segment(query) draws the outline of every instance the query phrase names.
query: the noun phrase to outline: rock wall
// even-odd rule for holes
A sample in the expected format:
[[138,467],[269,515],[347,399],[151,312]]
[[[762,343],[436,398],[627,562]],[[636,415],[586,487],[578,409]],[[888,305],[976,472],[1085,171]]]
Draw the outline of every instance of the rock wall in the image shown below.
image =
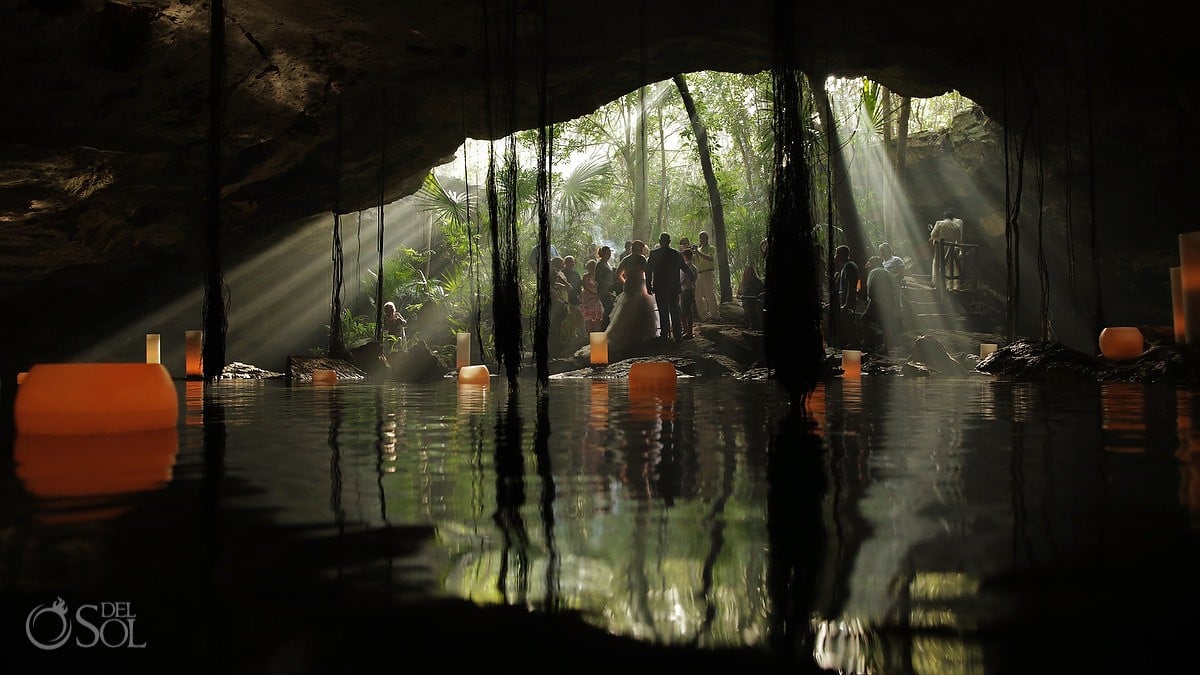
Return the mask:
[[[445,160],[464,137],[493,138],[537,123],[537,80],[544,64],[556,119],[573,118],[646,82],[703,69],[755,72],[771,65],[772,3],[758,0],[737,3],[615,0],[595,3],[469,2],[410,3],[370,0],[348,4],[311,0],[245,0],[228,6],[222,180],[230,264],[279,240],[296,222],[331,209],[336,179],[345,211],[377,202],[382,181],[386,201],[412,192],[427,169]],[[4,4],[0,32],[7,56],[0,80],[7,101],[0,112],[0,300],[22,324],[0,346],[13,360],[6,368],[76,353],[92,331],[129,321],[141,304],[180,295],[200,281],[208,78],[208,4],[192,0],[16,0]],[[902,95],[927,96],[955,89],[981,104],[989,116],[1059,163],[1072,193],[1072,226],[1094,219],[1101,235],[1097,256],[1118,254],[1103,267],[1105,313],[1115,322],[1160,318],[1161,287],[1145,280],[1165,276],[1177,233],[1192,228],[1186,196],[1197,179],[1196,71],[1189,46],[1198,10],[1187,3],[1147,2],[1132,10],[1103,10],[1085,3],[1010,2],[986,12],[960,3],[923,3],[919,9],[868,0],[860,3],[799,6],[796,26],[801,62],[811,74],[868,75]],[[1066,209],[1044,209],[1047,231],[1063,233]],[[995,175],[980,175],[976,187],[994,202]],[[986,166],[956,155],[938,185],[963,166]],[[946,189],[924,185],[930,201],[945,202]],[[995,232],[996,217],[988,214],[979,227]],[[1071,311],[1092,314],[1083,301]],[[335,148],[346,161],[334,166]]]

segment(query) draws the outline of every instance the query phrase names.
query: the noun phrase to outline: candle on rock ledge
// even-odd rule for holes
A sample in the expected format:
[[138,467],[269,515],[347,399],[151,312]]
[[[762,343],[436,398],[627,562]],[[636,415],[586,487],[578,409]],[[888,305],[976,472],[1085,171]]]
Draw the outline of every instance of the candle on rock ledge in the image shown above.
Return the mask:
[[161,364],[160,334],[146,334],[146,364]]
[[490,372],[486,365],[469,365],[458,369],[458,382],[461,384],[476,384],[485,385],[490,384]]
[[1144,351],[1144,336],[1137,327],[1107,327],[1100,332],[1099,345],[1102,355],[1111,360],[1130,360],[1136,358]]
[[847,349],[842,351],[842,361],[843,377],[861,377],[861,359],[862,353],[858,350],[849,350]]
[[202,355],[203,331],[199,330],[189,330],[185,332],[185,374],[187,379],[203,379]]
[[590,363],[593,365],[607,365],[608,361],[608,351],[607,334],[604,332],[589,332],[590,350]]

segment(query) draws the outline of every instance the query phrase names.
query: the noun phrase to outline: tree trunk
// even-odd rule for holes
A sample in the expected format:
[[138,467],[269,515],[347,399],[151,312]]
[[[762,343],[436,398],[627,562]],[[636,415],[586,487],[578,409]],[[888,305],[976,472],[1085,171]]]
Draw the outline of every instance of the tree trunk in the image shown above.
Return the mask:
[[[911,97],[903,96],[900,103],[897,134],[896,139],[895,180],[897,186],[904,186],[905,179],[908,130],[911,113]],[[911,243],[911,250],[916,251],[926,242],[914,239]],[[904,232],[908,237],[913,238],[911,227],[905,227]],[[899,201],[896,197],[897,213],[899,212],[898,205]]]
[[717,180],[713,168],[707,138],[707,131],[698,113],[683,76],[677,74],[673,79],[679,91],[692,125],[708,192],[713,224],[713,234],[716,246],[720,288],[720,302],[732,302],[732,293],[728,256],[728,249],[723,211]]
[[[893,146],[892,107],[893,96],[889,89],[881,85],[879,88],[881,93],[878,109],[882,117],[883,148],[890,161],[894,164]],[[884,239],[889,242],[894,242],[895,232],[895,225],[897,218],[895,193],[897,185],[895,177],[893,173],[886,174],[887,189],[882,216]]]
[[646,93],[646,87],[642,86],[639,91],[639,107],[637,114],[634,160],[635,172],[631,177],[634,190],[634,239],[640,239],[650,245],[650,224],[648,218],[647,182],[648,175],[647,154],[646,111],[645,103]]
[[667,207],[668,191],[667,156],[665,146],[665,132],[663,116],[660,106],[658,118],[661,168],[660,179],[661,185],[657,219],[659,231],[665,231],[664,215]]
[[858,212],[854,202],[850,181],[842,151],[842,147],[827,94],[824,88],[824,78],[814,78],[816,85],[810,87],[815,101],[819,109],[819,116],[823,133],[828,144],[833,180],[831,188],[834,192],[837,215],[845,240],[851,249],[851,256],[861,267],[873,252],[868,250],[863,234]]

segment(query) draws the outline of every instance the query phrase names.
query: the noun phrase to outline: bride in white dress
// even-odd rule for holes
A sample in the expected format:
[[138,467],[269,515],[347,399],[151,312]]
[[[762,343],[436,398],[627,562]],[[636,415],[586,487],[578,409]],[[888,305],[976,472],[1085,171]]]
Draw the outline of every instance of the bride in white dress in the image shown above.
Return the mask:
[[615,277],[624,281],[624,287],[611,312],[609,326],[606,331],[610,351],[625,352],[638,345],[654,338],[657,334],[657,313],[655,301],[647,291],[645,282],[646,246],[641,240],[633,242],[632,253],[622,261],[615,272]]

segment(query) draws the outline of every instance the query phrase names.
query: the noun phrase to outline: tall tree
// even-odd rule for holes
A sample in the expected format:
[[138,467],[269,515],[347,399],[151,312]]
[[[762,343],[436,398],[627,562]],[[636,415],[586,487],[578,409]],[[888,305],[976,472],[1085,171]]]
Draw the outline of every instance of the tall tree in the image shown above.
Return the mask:
[[867,249],[861,223],[852,192],[850,179],[837,126],[822,77],[810,82],[810,90],[818,109],[823,134],[828,145],[828,155],[831,159],[833,185],[829,187],[834,191],[837,215],[844,236],[851,249],[851,256],[861,265],[870,254]]
[[[907,155],[907,144],[912,105],[912,100],[910,96],[903,96],[900,100],[896,139],[895,169],[894,174],[895,184],[901,186],[905,185],[905,178]],[[900,219],[898,196],[893,195],[892,200],[895,217]],[[924,242],[913,241],[914,250]],[[907,236],[911,236],[911,231],[906,231]]]
[[679,74],[673,77],[692,124],[702,169],[709,197],[715,243],[716,242],[721,302],[732,302],[732,289],[730,281],[729,256],[723,208],[718,184],[713,168],[705,125],[700,117],[683,75]]

